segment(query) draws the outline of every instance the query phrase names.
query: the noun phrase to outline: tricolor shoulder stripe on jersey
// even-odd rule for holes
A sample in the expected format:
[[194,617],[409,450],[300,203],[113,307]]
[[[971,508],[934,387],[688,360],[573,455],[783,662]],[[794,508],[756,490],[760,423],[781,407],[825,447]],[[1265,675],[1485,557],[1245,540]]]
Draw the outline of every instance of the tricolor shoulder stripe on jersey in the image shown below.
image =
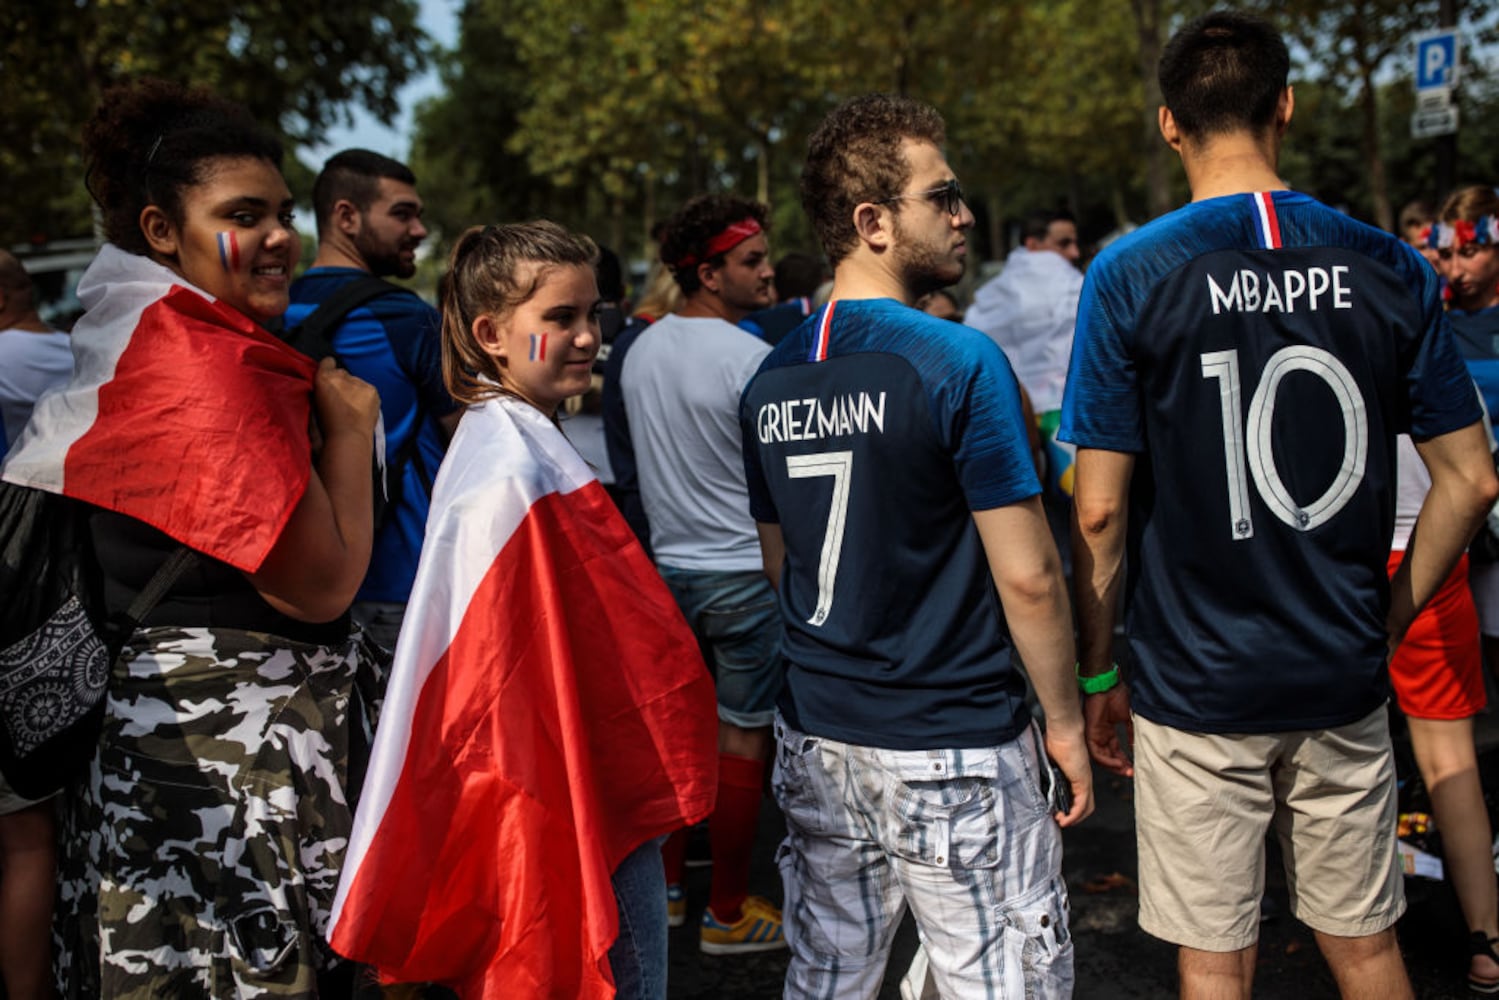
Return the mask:
[[809,361],[816,362],[825,361],[828,356],[830,341],[832,320],[836,303],[829,301],[819,322],[816,336],[808,357]]
[[1283,247],[1280,226],[1272,192],[1254,192],[1249,196],[1254,204],[1256,216],[1256,231],[1259,249],[1278,249]]

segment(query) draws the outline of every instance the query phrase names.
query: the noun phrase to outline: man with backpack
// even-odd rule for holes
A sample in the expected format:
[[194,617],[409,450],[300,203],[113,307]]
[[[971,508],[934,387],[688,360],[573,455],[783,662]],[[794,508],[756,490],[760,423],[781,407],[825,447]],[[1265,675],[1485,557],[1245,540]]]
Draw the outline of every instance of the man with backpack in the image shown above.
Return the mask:
[[354,617],[379,643],[393,649],[411,588],[421,548],[432,483],[461,412],[442,384],[439,313],[410,291],[380,279],[387,277],[409,278],[415,271],[415,250],[428,233],[421,220],[423,208],[411,170],[399,162],[368,150],[352,149],[333,155],[317,178],[312,192],[320,245],[312,267],[293,284],[285,321],[293,343],[312,354],[334,354],[344,367],[379,390],[385,437],[385,505],[379,517],[370,569],[351,611]]

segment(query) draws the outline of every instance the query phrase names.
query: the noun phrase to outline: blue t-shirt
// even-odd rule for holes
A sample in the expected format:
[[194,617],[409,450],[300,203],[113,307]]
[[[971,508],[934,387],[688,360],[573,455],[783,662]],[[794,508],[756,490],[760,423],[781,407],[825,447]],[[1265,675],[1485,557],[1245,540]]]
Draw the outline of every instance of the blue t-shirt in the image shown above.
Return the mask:
[[[369,570],[356,600],[404,603],[409,596],[422,544],[432,483],[447,446],[437,419],[458,408],[441,381],[440,314],[412,292],[398,291],[377,297],[349,313],[330,338],[337,355],[351,373],[374,386],[379,393],[386,440],[386,460],[393,460],[414,433],[418,440],[404,471],[399,505],[387,513],[375,538]],[[355,268],[321,267],[311,269],[291,285],[291,304],[284,319],[287,328],[303,320],[347,281],[367,274]]]
[[1017,382],[1001,351],[980,333],[883,299],[838,301],[816,313],[777,346],[745,389],[739,407],[751,511],[757,522],[780,524],[787,553],[779,590],[788,672],[779,707],[792,726],[806,732],[860,745],[899,749],[993,746],[1015,737],[1028,721],[1023,680],[1014,668],[1003,613],[971,512],[1013,504],[1040,493],[1022,419]]
[[1499,418],[1499,367],[1499,305],[1471,313],[1453,309],[1447,313],[1460,352],[1482,395],[1491,420]]
[[1441,308],[1437,275],[1410,247],[1296,192],[1233,195],[1193,203],[1140,229],[1106,250],[1090,267],[1083,290],[1059,436],[1080,446],[1137,454],[1129,506],[1129,641],[1139,667],[1131,679],[1131,706],[1150,721],[1197,732],[1271,732],[1336,726],[1361,718],[1386,700],[1387,559],[1394,516],[1395,436],[1402,431],[1425,439],[1478,421],[1478,402]]

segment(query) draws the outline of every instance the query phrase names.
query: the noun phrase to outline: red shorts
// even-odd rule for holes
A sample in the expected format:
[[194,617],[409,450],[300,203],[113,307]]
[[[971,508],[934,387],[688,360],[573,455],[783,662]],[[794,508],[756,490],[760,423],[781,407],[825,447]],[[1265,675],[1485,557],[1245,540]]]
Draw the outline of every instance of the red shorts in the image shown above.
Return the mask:
[[[1485,708],[1486,700],[1479,640],[1479,620],[1468,583],[1468,557],[1464,555],[1433,597],[1416,618],[1390,663],[1391,680],[1400,709],[1409,717],[1438,720],[1469,718]],[[1388,571],[1393,576],[1405,554],[1398,550],[1390,553]]]

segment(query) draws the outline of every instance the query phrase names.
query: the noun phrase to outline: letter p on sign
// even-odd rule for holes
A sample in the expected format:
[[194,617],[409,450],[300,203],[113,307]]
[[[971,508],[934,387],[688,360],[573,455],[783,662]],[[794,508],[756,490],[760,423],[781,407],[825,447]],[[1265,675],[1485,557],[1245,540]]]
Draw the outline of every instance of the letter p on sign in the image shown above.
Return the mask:
[[1456,84],[1458,72],[1458,44],[1456,31],[1449,29],[1417,36],[1415,40],[1417,56],[1416,77],[1416,88],[1418,92],[1452,87]]

